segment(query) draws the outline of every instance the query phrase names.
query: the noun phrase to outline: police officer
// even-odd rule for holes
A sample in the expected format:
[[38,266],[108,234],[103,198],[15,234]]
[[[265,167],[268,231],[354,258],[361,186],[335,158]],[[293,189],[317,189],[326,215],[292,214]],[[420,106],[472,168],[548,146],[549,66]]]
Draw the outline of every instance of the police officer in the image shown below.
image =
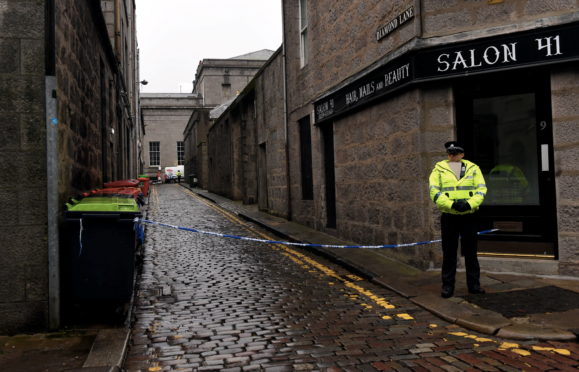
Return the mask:
[[441,218],[441,230],[443,255],[442,274],[442,286],[441,297],[446,298],[452,297],[454,291],[459,235],[461,239],[461,250],[465,260],[467,285],[469,293],[476,294],[486,293],[480,286],[480,269],[476,249],[476,232],[475,213],[483,201],[487,191],[485,180],[479,167],[474,163],[464,159],[464,148],[454,141],[444,143],[449,159],[438,162],[435,166],[429,178],[430,197],[442,213]]

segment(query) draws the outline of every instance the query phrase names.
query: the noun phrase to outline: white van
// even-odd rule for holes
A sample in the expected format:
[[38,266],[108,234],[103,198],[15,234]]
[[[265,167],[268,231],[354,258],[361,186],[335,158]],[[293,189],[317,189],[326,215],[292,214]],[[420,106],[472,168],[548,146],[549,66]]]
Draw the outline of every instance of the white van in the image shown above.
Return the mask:
[[181,171],[181,179],[184,180],[185,173],[184,172],[184,168],[183,164],[178,166],[170,167],[165,167],[165,182],[168,183],[172,183],[177,182],[177,171]]

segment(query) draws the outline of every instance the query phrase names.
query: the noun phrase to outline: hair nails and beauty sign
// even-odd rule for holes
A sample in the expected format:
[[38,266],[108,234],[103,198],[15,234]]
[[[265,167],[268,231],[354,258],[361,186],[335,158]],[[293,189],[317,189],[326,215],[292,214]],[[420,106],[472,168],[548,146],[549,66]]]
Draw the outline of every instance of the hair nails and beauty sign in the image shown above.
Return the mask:
[[457,76],[498,71],[508,69],[529,67],[570,61],[579,59],[579,23],[576,23],[499,36],[409,52],[370,72],[349,84],[315,102],[316,122],[321,122],[348,112],[398,89],[415,83]]
[[316,122],[335,116],[383,95],[407,84],[412,81],[413,72],[412,68],[413,66],[410,58],[402,58],[389,63],[385,66],[374,71],[326,98],[315,102],[315,110]]

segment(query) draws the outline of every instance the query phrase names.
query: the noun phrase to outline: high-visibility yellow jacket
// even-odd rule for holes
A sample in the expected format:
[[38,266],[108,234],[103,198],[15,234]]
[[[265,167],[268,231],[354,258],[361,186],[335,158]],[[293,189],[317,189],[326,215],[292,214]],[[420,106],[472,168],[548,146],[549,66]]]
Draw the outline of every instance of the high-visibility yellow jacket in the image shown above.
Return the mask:
[[[475,212],[481,205],[487,192],[486,184],[480,168],[472,162],[462,159],[462,166],[461,173],[462,177],[458,179],[450,167],[447,160],[441,161],[436,164],[429,178],[429,182],[430,198],[434,201],[441,212],[455,214],[467,214]],[[466,200],[469,204],[471,209],[465,212],[459,212],[451,208],[455,200]]]

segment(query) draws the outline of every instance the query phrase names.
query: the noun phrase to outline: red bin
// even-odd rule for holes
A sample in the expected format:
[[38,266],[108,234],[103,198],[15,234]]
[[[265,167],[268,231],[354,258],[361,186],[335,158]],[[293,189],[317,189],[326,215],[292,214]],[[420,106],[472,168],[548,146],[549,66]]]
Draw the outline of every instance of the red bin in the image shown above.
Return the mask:
[[141,181],[134,179],[128,179],[124,180],[121,180],[104,183],[104,188],[109,188],[128,187],[139,187],[139,182]]
[[144,196],[146,198],[148,197],[150,184],[150,178],[140,177],[138,179],[139,183],[139,187],[140,186]]

